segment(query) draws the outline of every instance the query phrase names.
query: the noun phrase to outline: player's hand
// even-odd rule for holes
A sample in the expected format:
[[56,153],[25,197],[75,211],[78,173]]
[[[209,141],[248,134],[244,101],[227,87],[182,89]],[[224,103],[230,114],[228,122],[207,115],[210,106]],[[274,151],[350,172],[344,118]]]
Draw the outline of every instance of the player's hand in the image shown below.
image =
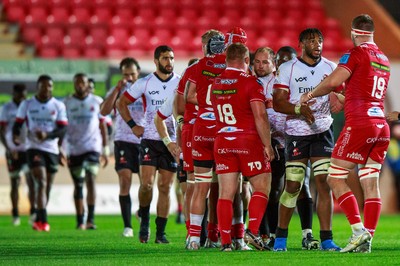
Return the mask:
[[400,120],[398,119],[400,112],[394,111],[392,112],[390,112],[386,114],[386,117],[387,121],[392,122]]
[[103,168],[106,168],[108,164],[109,160],[108,156],[104,154],[103,153],[100,157],[100,162]]
[[123,79],[119,80],[116,86],[116,89],[119,91],[126,86],[126,85],[129,81],[126,80],[126,79]]
[[59,148],[59,165],[63,166],[63,167],[68,165],[68,160],[64,150],[61,148]]
[[21,140],[19,136],[13,135],[13,143],[17,146],[19,146],[21,144]]
[[37,131],[35,132],[36,138],[40,141],[44,141],[47,137],[47,133],[44,131]]
[[137,125],[133,127],[132,130],[133,134],[135,135],[139,138],[143,135],[144,131],[144,127]]
[[305,104],[302,104],[300,107],[300,111],[301,115],[305,118],[307,123],[309,124],[313,124],[315,122],[315,118],[313,114],[313,112],[310,107],[310,106],[316,102],[314,101],[310,101]]
[[343,110],[344,104],[344,97],[342,94],[334,93],[336,92],[331,92],[329,95],[330,104],[330,108],[331,112],[335,114],[338,113]]
[[308,93],[303,93],[300,98],[299,104],[300,103],[301,105],[305,104],[310,100],[308,96]]
[[180,156],[181,150],[178,144],[174,142],[170,142],[167,147],[172,156],[174,157],[176,162],[179,164],[180,162]]
[[271,145],[268,145],[264,147],[264,149],[266,156],[268,162],[269,162],[273,161],[275,157],[275,153]]

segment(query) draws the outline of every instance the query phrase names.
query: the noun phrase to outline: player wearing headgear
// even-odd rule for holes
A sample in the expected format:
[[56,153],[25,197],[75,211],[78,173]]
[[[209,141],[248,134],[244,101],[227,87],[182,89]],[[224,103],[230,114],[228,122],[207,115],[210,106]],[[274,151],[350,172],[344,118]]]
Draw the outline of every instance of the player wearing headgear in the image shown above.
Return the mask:
[[224,36],[221,32],[214,30],[208,31],[209,39],[205,47],[207,55],[200,60],[195,66],[194,74],[189,79],[190,82],[185,91],[185,97],[186,101],[198,105],[198,114],[193,128],[192,151],[194,166],[195,186],[191,204],[190,217],[190,234],[189,249],[200,249],[200,240],[201,224],[204,216],[206,199],[211,186],[209,200],[209,212],[208,235],[209,241],[216,243],[218,242],[218,232],[216,216],[216,204],[218,197],[218,185],[216,177],[213,178],[213,169],[214,165],[213,146],[215,138],[215,116],[210,101],[209,86],[212,82],[226,67],[224,51],[225,49],[225,40]]
[[[371,241],[378,223],[382,206],[379,188],[379,175],[388,147],[390,139],[390,130],[384,116],[384,102],[390,76],[390,64],[387,57],[374,42],[374,21],[368,14],[361,14],[353,19],[351,26],[351,36],[354,46],[341,57],[338,67],[332,74],[316,86],[314,90],[303,94],[301,98],[302,103],[314,98],[320,99],[320,97],[329,93],[336,87],[346,81],[345,93],[346,92],[344,107],[345,115],[345,124],[333,150],[329,170],[328,183],[346,216],[351,226],[352,235],[348,244],[341,252],[354,252],[367,253],[371,252]],[[350,170],[359,165],[358,173],[364,196],[364,223],[362,222],[356,198],[346,182]]]

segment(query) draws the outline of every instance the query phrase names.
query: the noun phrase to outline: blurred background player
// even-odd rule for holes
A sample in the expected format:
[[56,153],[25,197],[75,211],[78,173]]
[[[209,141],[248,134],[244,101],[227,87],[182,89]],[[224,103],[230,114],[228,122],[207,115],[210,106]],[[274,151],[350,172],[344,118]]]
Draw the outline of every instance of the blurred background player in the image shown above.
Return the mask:
[[[113,133],[113,123],[111,114],[109,114],[104,116],[104,121],[106,125],[107,129],[107,134],[109,138],[110,139]],[[88,87],[89,93],[95,94],[95,89],[96,89],[95,85],[95,80],[92,78],[88,78]]]
[[[140,137],[133,134],[130,127],[127,125],[116,108],[116,101],[131,85],[135,83],[139,76],[140,70],[140,66],[136,59],[128,57],[121,60],[119,67],[122,77],[118,82],[116,86],[110,89],[100,107],[100,113],[104,116],[108,116],[114,109],[115,113],[114,155],[115,159],[115,169],[119,178],[119,201],[124,227],[122,235],[125,237],[133,237],[133,232],[131,219],[132,213],[132,204],[130,194],[130,190],[132,182],[132,173],[139,174]],[[139,98],[133,103],[127,106],[131,117],[139,124],[143,124],[144,112],[143,101]]]
[[[102,100],[100,97],[90,93],[88,78],[84,73],[79,73],[74,76],[73,82],[75,93],[64,100],[66,106],[68,121],[69,122],[66,135],[68,160],[68,165],[74,184],[74,198],[76,211],[77,225],[77,229],[83,230],[86,229],[97,229],[94,220],[96,196],[95,180],[99,171],[100,157],[101,156],[104,168],[108,163],[108,157],[110,154],[108,143],[107,131],[104,117],[100,115],[100,104]],[[84,222],[83,186],[86,182],[87,192],[86,198],[88,211],[86,226]]]
[[[168,219],[170,203],[170,191],[178,165],[159,136],[154,124],[154,118],[157,111],[168,98],[174,96],[174,92],[179,82],[180,76],[173,72],[174,66],[174,53],[172,48],[165,45],[161,45],[156,48],[154,52],[154,62],[156,66],[156,71],[136,81],[132,86],[127,89],[117,102],[118,109],[123,119],[132,130],[132,133],[139,137],[143,135],[141,142],[141,149],[143,152],[140,157],[140,179],[141,181],[139,189],[139,212],[141,219],[139,237],[141,243],[147,243],[150,236],[150,206],[153,195],[153,186],[158,171],[157,185],[159,192],[157,204],[156,233],[155,243],[162,244],[168,244],[169,242],[166,237],[165,230]],[[143,96],[146,105],[145,116],[145,120],[143,126],[138,125],[136,121],[130,116],[128,105],[134,102]],[[175,140],[176,131],[174,118],[170,116],[165,122],[171,139]]]
[[20,220],[18,207],[19,199],[19,187],[21,180],[21,174],[23,171],[26,178],[26,182],[28,186],[28,196],[30,204],[30,214],[31,216],[29,221],[32,225],[36,218],[35,197],[35,187],[33,178],[27,166],[26,155],[26,147],[25,143],[26,133],[26,127],[24,126],[21,130],[21,144],[17,146],[13,143],[12,136],[12,130],[15,120],[18,108],[21,102],[26,99],[27,91],[25,84],[20,83],[13,86],[12,100],[8,103],[4,104],[0,115],[0,139],[5,148],[7,164],[11,182],[11,190],[10,194],[12,206],[13,225],[17,226],[20,225]]
[[58,144],[59,138],[63,137],[66,131],[67,122],[66,109],[64,103],[56,99],[52,96],[53,86],[53,82],[51,77],[47,75],[41,75],[37,81],[37,94],[30,99],[23,101],[20,105],[17,112],[16,121],[13,127],[13,142],[18,146],[21,142],[21,129],[24,122],[26,122],[28,130],[28,135],[26,144],[28,165],[35,180],[37,187],[37,195],[36,199],[37,211],[37,216],[36,220],[33,224],[33,229],[39,231],[50,231],[50,226],[47,220],[47,214],[46,207],[48,203],[53,180],[58,169],[59,159],[59,149]]

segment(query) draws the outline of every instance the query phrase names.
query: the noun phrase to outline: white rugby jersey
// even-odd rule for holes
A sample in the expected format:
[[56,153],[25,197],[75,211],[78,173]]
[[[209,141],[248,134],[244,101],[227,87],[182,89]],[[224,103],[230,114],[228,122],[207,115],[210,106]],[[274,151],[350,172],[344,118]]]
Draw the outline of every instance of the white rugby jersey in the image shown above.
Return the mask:
[[[121,141],[138,144],[140,143],[140,138],[133,134],[131,129],[126,123],[120,115],[117,109],[115,107],[115,120],[114,129],[115,127],[114,141]],[[140,126],[144,126],[144,108],[142,99],[138,98],[133,104],[128,105],[128,109],[133,120]],[[128,82],[122,90],[121,88],[120,95],[126,91],[132,84]],[[115,86],[109,90],[106,96],[107,97],[115,90]]]
[[[311,91],[325,78],[332,73],[336,66],[336,64],[323,57],[316,65],[310,65],[298,58],[295,58],[281,65],[278,70],[273,90],[282,89],[289,92],[289,102],[293,104],[298,104],[302,94]],[[330,111],[329,99],[329,95],[315,98],[316,102],[309,107],[314,111],[315,122],[310,126],[302,116],[297,116],[288,115],[286,120],[285,131],[288,135],[304,136],[316,134],[323,132],[329,129],[333,121]]]
[[[285,128],[286,114],[284,114],[277,112],[272,108],[267,108],[266,110],[267,112],[270,125],[271,133],[274,135],[273,138],[276,139],[284,148],[285,144],[284,132]],[[261,81],[264,89],[264,93],[266,97],[267,101],[272,101],[273,87],[275,79],[275,73],[271,73],[265,77],[261,77],[257,78]]]
[[51,132],[56,128],[58,124],[67,126],[68,122],[66,114],[66,109],[64,103],[58,100],[53,97],[46,102],[41,102],[37,100],[35,96],[30,99],[23,101],[20,105],[17,112],[16,121],[21,122],[26,121],[28,129],[28,135],[26,145],[26,149],[36,149],[55,154],[59,154],[58,142],[59,138],[47,139],[43,141],[39,141],[36,137],[35,132],[38,131]]
[[175,93],[168,97],[164,104],[157,110],[157,112],[162,119],[164,120],[171,116],[173,113],[173,104],[175,96],[176,90]]
[[[143,97],[145,109],[145,118],[143,139],[157,140],[161,140],[154,124],[154,118],[158,109],[162,106],[167,99],[174,96],[174,92],[179,82],[180,76],[174,73],[165,81],[161,80],[154,72],[138,80],[123,94],[132,101],[134,101],[139,98]],[[176,138],[175,128],[176,130],[175,121],[172,115],[170,117],[164,120],[168,130],[168,134],[174,142]]]
[[101,153],[102,149],[102,138],[100,128],[100,121],[103,122],[104,118],[100,113],[100,105],[103,100],[101,97],[91,94],[83,99],[79,99],[74,96],[67,97],[64,101],[66,107],[68,122],[66,137],[67,145],[67,154],[75,156],[77,155],[81,155],[87,152],[96,152]]
[[21,130],[20,141],[21,139],[21,144],[17,146],[13,143],[12,129],[16,118],[18,107],[18,106],[13,100],[3,105],[2,110],[0,114],[0,124],[6,127],[5,136],[6,141],[8,146],[11,151],[25,151],[26,148],[25,145],[27,130],[25,123],[22,127]]

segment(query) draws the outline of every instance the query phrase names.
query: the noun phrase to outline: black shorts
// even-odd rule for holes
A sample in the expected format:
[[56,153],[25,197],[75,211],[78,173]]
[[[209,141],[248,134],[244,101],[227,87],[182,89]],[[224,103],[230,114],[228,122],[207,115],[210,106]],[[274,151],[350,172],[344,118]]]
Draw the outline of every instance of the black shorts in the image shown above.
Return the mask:
[[290,161],[314,157],[331,157],[334,145],[333,127],[331,126],[329,130],[321,133],[307,136],[300,136],[286,135],[286,146],[285,155],[286,161]]
[[134,173],[139,173],[139,168],[140,148],[140,144],[131,143],[129,142],[119,141],[115,141],[114,144],[115,167],[115,170],[118,171],[124,169],[129,169]]
[[73,156],[69,156],[68,161],[68,165],[70,168],[74,167],[78,167],[83,166],[83,165],[85,162],[98,163],[99,165],[100,161],[100,154],[97,152],[88,152],[81,155]]
[[8,170],[10,173],[17,172],[21,171],[23,168],[23,166],[27,164],[26,152],[18,152],[18,158],[16,159],[13,158],[10,153],[6,153],[7,166]]
[[56,173],[58,170],[59,159],[59,155],[57,154],[47,152],[35,149],[28,149],[26,155],[27,153],[27,160],[29,168],[31,169],[35,167],[45,167],[47,172],[52,173]]
[[144,165],[153,166],[159,169],[167,170],[172,172],[176,172],[178,165],[175,160],[162,141],[151,140],[147,139],[141,139],[141,148],[140,165]]
[[187,173],[183,168],[183,161],[184,160],[180,159],[180,163],[178,167],[177,176],[177,178],[180,183],[187,182]]

